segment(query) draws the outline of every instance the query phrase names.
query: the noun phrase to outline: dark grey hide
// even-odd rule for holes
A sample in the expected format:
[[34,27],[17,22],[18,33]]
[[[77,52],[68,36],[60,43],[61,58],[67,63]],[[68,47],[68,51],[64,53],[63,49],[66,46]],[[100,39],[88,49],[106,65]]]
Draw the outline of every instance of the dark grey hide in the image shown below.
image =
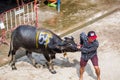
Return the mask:
[[69,52],[73,52],[77,51],[77,46],[74,41],[73,37],[71,38],[65,37],[65,39],[63,40],[58,36],[49,30],[43,29],[39,29],[39,30],[32,26],[26,25],[22,25],[20,26],[13,31],[11,37],[10,50],[8,56],[12,55],[11,62],[11,66],[13,70],[16,69],[17,69],[15,65],[16,60],[15,59],[15,55],[17,50],[21,47],[25,49],[26,49],[26,54],[27,56],[31,61],[34,66],[37,67],[38,64],[36,62],[33,58],[32,56],[32,52],[42,53],[47,61],[47,63],[46,63],[51,73],[56,73],[56,70],[55,72],[53,65],[53,61],[51,60],[55,59],[55,55],[56,53]]

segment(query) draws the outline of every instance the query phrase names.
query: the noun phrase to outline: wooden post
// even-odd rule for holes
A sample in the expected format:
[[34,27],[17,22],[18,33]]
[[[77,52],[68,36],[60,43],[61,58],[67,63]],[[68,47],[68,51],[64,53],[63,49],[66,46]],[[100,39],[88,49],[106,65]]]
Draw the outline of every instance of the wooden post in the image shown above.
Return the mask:
[[0,23],[1,35],[1,43],[5,38],[5,26],[3,22],[3,17],[2,16],[4,15],[1,15],[0,18]]
[[5,31],[5,26],[3,22],[2,21],[1,19],[0,23],[1,35],[0,41],[1,43],[9,45],[9,43],[7,42],[5,34],[6,34]]
[[59,13],[60,11],[60,5],[61,1],[59,0],[57,0],[57,9]]
[[36,19],[35,26],[38,27],[38,11],[37,0],[34,0],[34,9],[36,17]]

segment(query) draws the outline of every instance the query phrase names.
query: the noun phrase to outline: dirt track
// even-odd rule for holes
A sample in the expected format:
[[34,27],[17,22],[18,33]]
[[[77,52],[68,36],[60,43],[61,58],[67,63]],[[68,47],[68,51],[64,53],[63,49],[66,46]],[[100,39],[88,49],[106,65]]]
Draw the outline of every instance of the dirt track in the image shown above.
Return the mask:
[[[74,36],[77,43],[79,42],[79,33],[82,32],[87,32],[90,30],[95,30],[98,35],[98,39],[100,43],[99,50],[98,48],[99,63],[101,70],[101,80],[117,80],[119,79],[120,71],[119,66],[120,68],[120,63],[119,65],[120,59],[120,39],[119,33],[120,35],[120,25],[119,27],[120,21],[120,11],[118,11],[108,16],[90,25],[75,32],[67,36]],[[2,67],[0,67],[0,80],[39,80],[37,79],[42,80],[79,80],[79,64],[80,52],[76,52],[74,53],[68,53],[69,61],[70,62],[66,62],[66,60],[64,60],[62,54],[57,54],[57,59],[55,59],[55,68],[57,72],[57,74],[51,74],[48,70],[47,68],[42,68],[38,69],[35,68],[29,63],[25,61],[29,61],[26,57],[22,57],[16,65],[18,69],[17,71],[12,71],[10,67],[11,66],[6,65]],[[86,70],[84,74],[84,80],[93,80],[97,79],[92,65],[90,61],[86,67]],[[45,62],[45,60],[42,55],[37,56],[35,53],[34,56],[37,60],[39,62],[42,64],[46,63]],[[38,60],[42,59],[41,60],[41,61]]]

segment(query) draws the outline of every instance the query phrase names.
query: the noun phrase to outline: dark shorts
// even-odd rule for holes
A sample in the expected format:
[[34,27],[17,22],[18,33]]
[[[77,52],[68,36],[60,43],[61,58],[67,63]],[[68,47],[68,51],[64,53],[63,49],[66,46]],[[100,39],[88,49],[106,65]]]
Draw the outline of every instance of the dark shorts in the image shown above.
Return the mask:
[[[92,63],[94,66],[98,66],[98,58],[96,54],[95,56],[94,56],[90,59]],[[83,67],[85,67],[88,61],[89,60],[84,60],[82,57],[80,61],[80,66]]]

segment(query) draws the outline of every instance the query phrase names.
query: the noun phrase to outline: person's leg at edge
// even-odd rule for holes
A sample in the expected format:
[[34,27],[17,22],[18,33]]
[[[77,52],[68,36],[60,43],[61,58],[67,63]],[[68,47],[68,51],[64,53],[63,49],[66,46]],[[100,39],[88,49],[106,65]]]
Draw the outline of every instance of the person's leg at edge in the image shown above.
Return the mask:
[[101,80],[100,77],[100,70],[99,66],[94,66],[95,71],[97,76],[97,80]]
[[100,77],[100,69],[98,65],[98,58],[96,54],[94,57],[93,55],[93,58],[91,60],[95,70],[97,76],[97,80],[101,80]]
[[83,76],[84,70],[85,67],[80,67],[80,80],[83,80]]
[[78,80],[83,80],[83,75],[85,67],[87,63],[87,61],[85,61],[85,60],[81,58],[80,63],[80,79]]

